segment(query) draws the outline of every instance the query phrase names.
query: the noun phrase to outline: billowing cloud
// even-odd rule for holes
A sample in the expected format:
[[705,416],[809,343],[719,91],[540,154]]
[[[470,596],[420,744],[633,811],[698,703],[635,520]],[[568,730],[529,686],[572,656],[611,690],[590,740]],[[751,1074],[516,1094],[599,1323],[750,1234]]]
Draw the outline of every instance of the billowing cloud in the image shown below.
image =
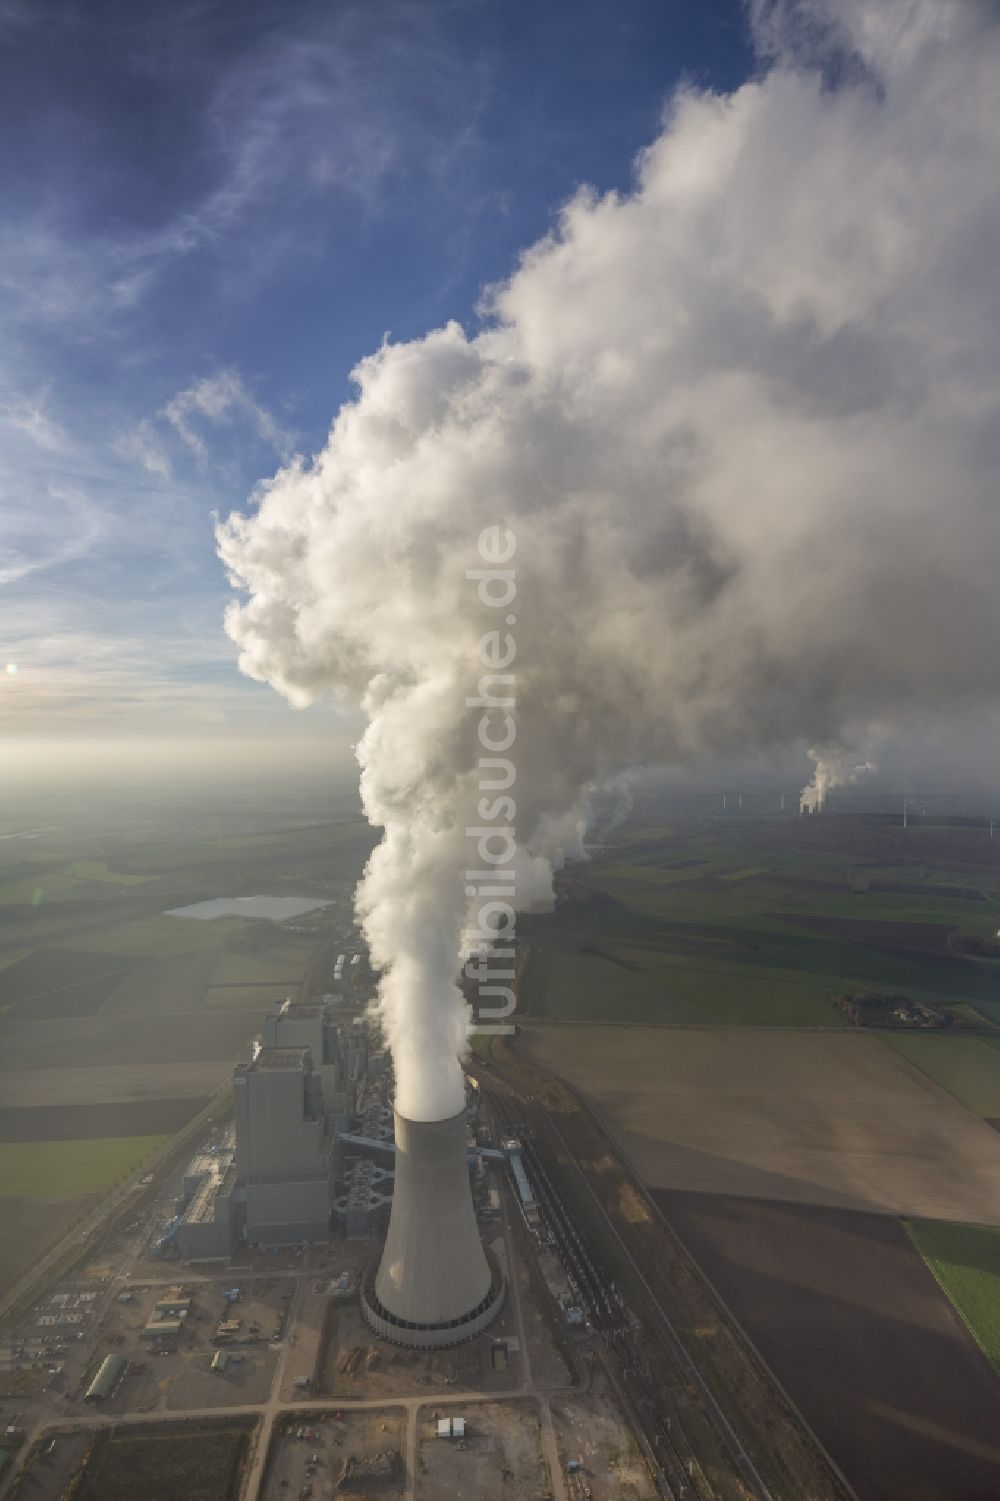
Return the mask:
[[386,830],[358,898],[376,960],[386,967],[382,996],[404,1111],[430,1117],[455,1107],[464,1017],[455,981],[470,911],[464,878],[478,795],[476,690],[481,636],[498,622],[469,581],[481,531],[499,523],[515,537],[516,745],[519,900],[533,900],[585,817],[587,786],[645,758],[695,763],[702,754],[854,744],[874,721],[888,734],[918,713],[957,714],[998,698],[999,392],[1000,116],[989,105],[1000,61],[996,11],[968,0],[855,0],[838,6],[758,5],[755,20],[770,61],[762,75],[727,96],[688,88],[674,98],[661,133],[639,159],[631,194],[579,193],[506,283],[490,291],[483,329],[472,337],[453,323],[407,345],[386,345],[357,367],[358,399],[339,412],[326,447],[311,464],[293,462],[262,488],[254,511],[221,527],[220,548],[235,583],[250,593],[227,617],[243,669],[303,704],[329,692],[364,700],[370,725],[358,749],[367,814]]

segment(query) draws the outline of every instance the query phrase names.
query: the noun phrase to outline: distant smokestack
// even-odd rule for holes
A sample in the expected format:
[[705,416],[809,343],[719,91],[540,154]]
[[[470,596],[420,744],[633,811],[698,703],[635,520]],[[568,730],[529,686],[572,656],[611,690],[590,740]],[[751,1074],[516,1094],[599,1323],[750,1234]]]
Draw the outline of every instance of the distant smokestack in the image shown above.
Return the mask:
[[395,1114],[396,1156],[394,1197],[384,1251],[377,1273],[365,1275],[361,1305],[368,1325],[381,1337],[399,1344],[424,1348],[447,1346],[475,1336],[492,1322],[503,1303],[504,1287],[499,1267],[487,1259],[480,1238],[472,1202],[467,1161],[465,1111],[441,1121],[414,1121]]

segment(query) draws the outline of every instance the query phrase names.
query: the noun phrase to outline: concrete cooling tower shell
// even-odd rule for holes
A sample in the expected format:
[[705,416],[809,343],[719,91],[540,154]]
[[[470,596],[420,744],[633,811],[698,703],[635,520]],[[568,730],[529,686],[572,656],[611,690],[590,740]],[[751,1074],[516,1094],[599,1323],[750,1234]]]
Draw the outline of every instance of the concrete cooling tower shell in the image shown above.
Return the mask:
[[368,1324],[379,1336],[399,1344],[425,1348],[447,1346],[475,1336],[493,1320],[503,1303],[504,1288],[501,1272],[493,1257],[488,1257],[481,1243],[472,1200],[467,1161],[465,1115],[461,1113],[445,1120],[426,1122],[395,1116],[396,1147],[394,1195],[385,1248],[376,1274],[373,1268],[363,1281],[362,1306]]

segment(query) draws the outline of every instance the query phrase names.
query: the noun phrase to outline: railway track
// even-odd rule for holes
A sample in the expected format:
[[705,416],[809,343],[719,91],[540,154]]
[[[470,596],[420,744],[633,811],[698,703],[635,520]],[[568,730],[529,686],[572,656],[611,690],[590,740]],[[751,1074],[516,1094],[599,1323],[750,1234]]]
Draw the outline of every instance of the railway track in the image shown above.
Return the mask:
[[544,1229],[543,1239],[561,1261],[571,1286],[586,1311],[591,1326],[603,1346],[605,1359],[632,1419],[642,1437],[657,1485],[666,1501],[698,1501],[711,1495],[698,1489],[674,1441],[670,1418],[664,1416],[646,1363],[641,1353],[636,1325],[629,1314],[611,1276],[571,1214],[563,1198],[554,1185],[529,1128],[516,1118],[511,1099],[480,1080],[503,1133],[516,1135],[521,1142],[523,1162],[537,1200]]

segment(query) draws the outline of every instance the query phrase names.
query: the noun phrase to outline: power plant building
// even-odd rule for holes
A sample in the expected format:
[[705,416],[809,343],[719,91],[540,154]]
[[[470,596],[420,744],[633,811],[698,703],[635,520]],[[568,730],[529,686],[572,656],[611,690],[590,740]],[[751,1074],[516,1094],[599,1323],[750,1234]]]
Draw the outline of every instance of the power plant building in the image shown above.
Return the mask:
[[309,1047],[262,1047],[249,1064],[238,1064],[234,1072],[234,1107],[236,1134],[235,1168],[237,1180],[245,1189],[245,1237],[251,1244],[278,1245],[328,1238],[330,1209],[330,1141],[321,1077],[315,1072]]
[[505,1289],[499,1264],[483,1249],[472,1200],[466,1141],[466,1119],[464,1111],[443,1121],[415,1121],[395,1114],[395,1179],[393,1200],[385,1246],[378,1269],[371,1266],[362,1281],[361,1300],[364,1316],[375,1333],[394,1343],[421,1348],[438,1348],[472,1338],[491,1323],[501,1308]]
[[261,1041],[265,1048],[309,1047],[313,1068],[321,1082],[325,1108],[332,1119],[340,1115],[348,1106],[344,1061],[342,1057],[337,1024],[332,1020],[331,1007],[324,1001],[296,1002],[287,998],[278,1009],[264,1016]]
[[233,1073],[235,1146],[232,1152],[193,1166],[185,1180],[186,1204],[175,1225],[172,1239],[182,1260],[228,1259],[238,1242],[274,1246],[328,1238],[331,1203],[331,1139],[321,1076],[314,1068],[309,1046],[257,1047],[251,1062],[238,1064]]

